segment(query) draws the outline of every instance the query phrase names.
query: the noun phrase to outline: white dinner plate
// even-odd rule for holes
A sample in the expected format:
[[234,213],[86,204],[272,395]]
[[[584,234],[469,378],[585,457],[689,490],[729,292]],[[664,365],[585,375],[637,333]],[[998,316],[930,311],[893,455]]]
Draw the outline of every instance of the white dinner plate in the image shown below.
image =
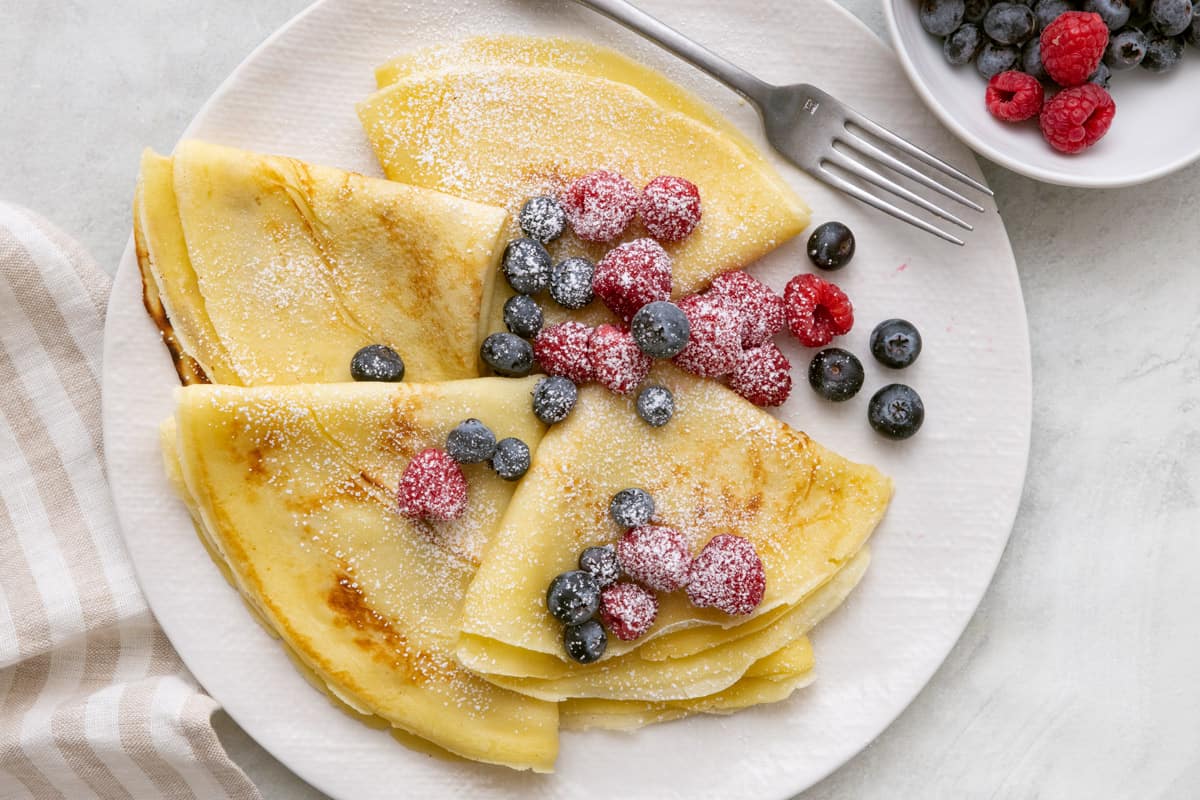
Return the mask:
[[[856,304],[857,327],[839,343],[860,355],[868,373],[861,395],[837,406],[818,399],[804,379],[810,353],[785,343],[797,380],[792,399],[779,413],[785,420],[853,459],[875,463],[896,479],[896,499],[873,539],[874,559],[865,580],[843,608],[814,632],[818,680],[785,702],[725,717],[700,717],[650,727],[634,734],[565,733],[555,775],[536,775],[422,756],[337,710],[296,671],[280,646],[257,624],[208,557],[163,472],[155,426],[170,414],[176,380],[166,351],[142,307],[140,280],[132,247],[124,256],[112,294],[105,345],[104,416],[108,467],[122,528],[143,589],[158,620],[194,675],[252,737],[303,778],[336,798],[743,798],[766,800],[790,796],[827,775],[876,737],[924,686],[955,643],[990,581],[1018,508],[1028,452],[1031,410],[1030,355],[1022,296],[1005,228],[990,201],[965,249],[948,245],[835,194],[780,161],[779,169],[814,208],[814,222],[842,219],[858,233],[855,261],[833,276]],[[198,115],[185,135],[380,174],[355,115],[354,104],[373,90],[372,68],[393,53],[481,33],[569,34],[606,43],[660,69],[708,99],[761,143],[754,113],[728,92],[613,24],[571,3],[506,0],[429,1],[325,0],[288,24],[242,64]],[[771,81],[812,81],[979,176],[968,151],[935,122],[909,87],[891,52],[863,26],[829,0],[777,0],[740,7],[718,0],[683,3],[645,0],[647,9]],[[884,441],[867,426],[866,407],[872,391],[895,380],[912,384],[926,400],[925,427],[907,443]],[[870,358],[866,343],[873,324],[899,315],[922,329],[926,348],[916,365],[902,372],[886,371]],[[752,268],[777,288],[808,265],[801,236]]]

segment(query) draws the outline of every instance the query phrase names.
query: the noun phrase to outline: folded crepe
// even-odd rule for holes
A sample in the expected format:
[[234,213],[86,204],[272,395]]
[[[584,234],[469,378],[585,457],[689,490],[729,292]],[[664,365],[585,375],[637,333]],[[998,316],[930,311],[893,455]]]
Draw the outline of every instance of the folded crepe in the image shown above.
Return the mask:
[[[602,670],[605,661],[653,644],[657,638],[705,626],[704,631],[677,651],[667,648],[648,660],[703,653],[739,638],[771,635],[806,598],[828,582],[858,553],[884,513],[891,496],[891,482],[872,467],[855,464],[826,449],[715,382],[699,379],[664,365],[650,377],[674,391],[677,412],[669,425],[651,430],[637,416],[631,398],[618,397],[598,387],[584,387],[572,415],[548,433],[512,501],[464,601],[459,659],[473,670],[502,678],[548,680]],[[554,575],[571,568],[583,548],[614,543],[622,533],[608,515],[609,501],[616,492],[628,487],[643,487],[656,499],[655,522],[680,529],[695,554],[715,534],[732,533],[752,541],[767,573],[765,597],[752,614],[738,617],[692,606],[683,592],[661,595],[658,619],[646,635],[633,643],[611,640],[603,660],[586,668],[569,662],[562,648],[560,626],[544,611],[544,594]],[[776,612],[773,623],[746,634],[743,629]]]
[[506,211],[433,191],[276,156],[261,155],[196,141],[181,142],[173,158],[145,152],[135,200],[135,231],[148,309],[163,329],[185,383],[204,379],[237,386],[350,380],[349,365],[354,352],[368,344],[389,344],[405,359],[408,380],[435,381],[476,377],[478,311],[493,279],[504,242]]
[[522,769],[551,770],[557,751],[558,707],[499,687],[463,668],[453,656],[461,601],[515,488],[482,464],[465,467],[470,491],[466,516],[454,522],[433,524],[407,519],[396,511],[395,492],[408,459],[423,448],[442,445],[447,433],[465,417],[480,418],[501,436],[517,436],[536,450],[543,428],[528,410],[533,381],[491,378],[435,384],[346,384],[256,387],[194,386],[179,390],[176,416],[165,428],[168,471],[177,475],[200,532],[235,586],[308,671],[342,702],[462,757]]

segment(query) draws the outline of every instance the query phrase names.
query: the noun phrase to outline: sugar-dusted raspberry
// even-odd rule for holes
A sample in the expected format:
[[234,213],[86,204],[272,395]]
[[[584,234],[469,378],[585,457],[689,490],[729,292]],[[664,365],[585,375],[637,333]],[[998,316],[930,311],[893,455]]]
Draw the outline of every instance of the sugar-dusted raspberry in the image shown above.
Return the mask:
[[1052,79],[1061,86],[1070,87],[1084,84],[1095,72],[1101,61],[1108,43],[1109,30],[1099,14],[1091,12],[1067,11],[1060,15],[1042,31],[1040,39],[1040,53],[1043,66]]
[[850,331],[854,321],[853,308],[849,299],[839,287],[813,274],[800,274],[793,278],[785,288],[784,297],[787,322],[790,332],[806,347],[822,347],[830,343],[835,336],[844,335]]
[[638,639],[648,631],[655,621],[659,606],[658,601],[653,592],[634,583],[620,582],[609,586],[601,591],[600,617],[605,627],[620,640],[627,641]]
[[569,321],[543,328],[534,340],[534,354],[542,369],[548,374],[566,377],[578,385],[593,379],[594,373],[590,359],[589,342],[593,331],[591,327],[577,321]]
[[766,407],[782,405],[788,398],[792,389],[791,366],[786,357],[774,343],[769,342],[759,347],[745,350],[740,357],[736,366],[727,378],[729,387],[743,397],[756,405]]
[[678,531],[669,527],[653,525],[644,525],[629,530],[616,545],[618,559],[626,575],[650,589],[665,592],[674,591],[687,584],[692,558],[683,535]]
[[687,346],[674,357],[673,362],[683,369],[704,377],[720,377],[730,372],[735,366],[742,351],[742,317],[736,305],[727,295],[710,293],[684,297],[678,304],[688,319],[690,336]]
[[597,265],[593,277],[593,290],[606,306],[628,323],[637,311],[650,302],[669,299],[672,287],[671,258],[655,240],[642,238],[621,245],[609,251]]
[[698,186],[683,178],[670,176],[659,176],[651,181],[643,190],[639,204],[639,214],[648,232],[659,241],[674,242],[687,238],[699,223],[702,215],[701,202]]
[[639,194],[636,188],[629,180],[618,174],[604,169],[593,172],[576,179],[565,191],[560,199],[565,209],[572,229],[579,238],[587,241],[602,242],[614,240],[626,230],[638,210]]
[[712,538],[693,562],[687,592],[689,598],[695,606],[717,608],[731,615],[743,615],[751,613],[761,602],[765,592],[766,578],[763,565],[753,545],[748,539],[730,534],[720,534]]
[[1016,71],[1006,71],[993,76],[987,85],[985,102],[990,114],[1003,121],[1016,122],[1032,118],[1040,112],[1044,99],[1044,89],[1041,83],[1031,75]]
[[436,448],[429,448],[418,453],[410,460],[403,473],[397,494],[399,513],[411,518],[439,521],[457,520],[464,513],[467,503],[467,483],[460,466],[445,452]]
[[713,281],[710,292],[729,297],[741,314],[742,324],[742,346],[746,348],[756,348],[784,329],[786,322],[783,298],[749,274],[740,270],[722,274]]
[[1108,92],[1099,86],[1090,83],[1061,91],[1046,103],[1039,118],[1040,127],[1044,137],[1052,147],[1061,152],[1071,154],[1078,153],[1092,146],[1107,133],[1115,114],[1115,104]]
[[640,350],[627,329],[604,323],[593,330],[589,344],[590,361],[595,379],[611,391],[624,395],[636,388],[646,378],[653,360]]

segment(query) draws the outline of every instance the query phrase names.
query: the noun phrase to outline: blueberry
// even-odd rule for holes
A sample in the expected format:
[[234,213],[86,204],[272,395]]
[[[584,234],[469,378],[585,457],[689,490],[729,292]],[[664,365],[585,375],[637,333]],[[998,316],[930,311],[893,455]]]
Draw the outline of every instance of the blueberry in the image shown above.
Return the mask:
[[385,382],[401,382],[405,374],[405,366],[403,360],[396,351],[385,345],[376,344],[363,347],[354,354],[350,366],[351,376],[356,381]]
[[1130,69],[1139,65],[1145,56],[1148,42],[1145,34],[1136,29],[1130,28],[1121,31],[1113,35],[1106,50],[1104,61],[1112,70],[1119,71]]
[[533,393],[533,411],[539,420],[548,425],[560,422],[567,418],[577,401],[578,393],[576,385],[566,377],[552,376],[538,381]]
[[809,383],[818,394],[826,399],[837,402],[852,398],[862,387],[864,380],[864,372],[860,360],[849,352],[840,348],[828,348],[819,352],[811,361],[808,373]]
[[[1043,29],[1060,16],[1061,14],[1072,10],[1072,6],[1064,0],[1038,0],[1034,7],[1034,11],[1037,24],[1039,30]],[[1113,2],[1118,2],[1121,0],[1110,0]]]
[[514,481],[520,479],[529,469],[531,462],[531,454],[528,446],[522,440],[512,437],[508,437],[497,442],[494,454],[491,459],[491,466],[498,476],[507,481]]
[[1154,36],[1148,41],[1145,55],[1140,64],[1141,67],[1155,73],[1163,73],[1175,68],[1182,59],[1184,47],[1183,43],[1176,38],[1164,36]]
[[919,331],[912,323],[902,319],[889,319],[878,324],[871,333],[869,346],[874,357],[883,365],[897,369],[904,368],[914,363],[921,351],[922,341]]
[[1025,44],[1021,52],[1020,70],[1034,77],[1040,81],[1050,81],[1049,76],[1045,69],[1041,59],[1041,48],[1039,38],[1034,38]]
[[598,546],[586,548],[581,554],[579,560],[579,568],[592,576],[601,588],[607,587],[616,581],[620,575],[621,569],[614,547],[610,546]]
[[977,25],[966,23],[961,26],[943,41],[943,53],[946,60],[951,64],[957,66],[962,66],[973,60],[984,42],[983,34]]
[[1196,12],[1190,25],[1184,33],[1183,37],[1187,43],[1200,48],[1200,4],[1195,6]]
[[518,293],[533,295],[545,289],[549,282],[551,267],[551,259],[543,245],[531,238],[518,238],[509,243],[504,252],[502,263],[502,270],[510,286]]
[[518,219],[522,231],[530,238],[543,244],[553,241],[562,234],[566,226],[566,212],[554,197],[546,196],[537,196],[528,200],[520,210]]
[[1017,48],[1010,46],[1001,46],[989,41],[985,43],[976,58],[975,64],[978,72],[985,80],[989,80],[995,75],[1015,68],[1020,58],[1020,52]]
[[1194,8],[1191,0],[1153,0],[1150,9],[1150,21],[1162,36],[1175,36],[1184,32],[1192,22]]
[[460,464],[481,463],[492,458],[497,444],[495,435],[484,423],[474,418],[469,418],[460,423],[447,436],[445,448],[450,457]]
[[498,375],[509,377],[519,377],[529,374],[533,365],[533,349],[529,342],[511,333],[493,333],[486,338],[481,347],[481,360]]
[[598,609],[600,602],[600,586],[591,573],[583,570],[573,570],[559,574],[554,578],[548,589],[546,597],[546,606],[551,615],[564,624],[571,625],[581,623],[592,618]]
[[965,4],[964,21],[970,23],[976,24],[981,23],[991,4],[990,0],[966,0]]
[[868,418],[871,425],[879,434],[891,439],[900,440],[909,438],[919,430],[923,422],[924,416],[923,402],[914,389],[902,384],[888,384],[875,393],[870,401],[868,409]]
[[607,645],[607,636],[601,624],[595,620],[589,620],[580,624],[566,626],[564,633],[564,644],[566,651],[571,658],[580,663],[586,664],[594,662],[603,656]]
[[538,303],[529,295],[517,294],[506,301],[503,308],[504,323],[510,332],[527,339],[533,339],[541,329],[543,324],[543,312]]
[[962,24],[965,13],[965,0],[922,0],[919,9],[919,16],[922,27],[928,32],[937,36],[947,36]]
[[810,236],[807,245],[807,254],[814,265],[822,269],[833,271],[840,269],[850,262],[855,252],[855,237],[851,230],[841,222],[831,221],[818,226]]
[[1004,45],[1019,45],[1030,39],[1037,29],[1037,20],[1032,9],[1022,3],[1000,2],[991,7],[984,19],[984,31],[994,42]]
[[655,358],[671,358],[684,349],[690,339],[690,325],[684,312],[676,305],[668,301],[654,301],[640,308],[632,319],[630,329],[632,338],[643,352]]
[[1127,0],[1084,0],[1081,9],[1086,12],[1097,13],[1110,31],[1120,30],[1129,22],[1132,12]]
[[1111,69],[1101,61],[1094,73],[1088,78],[1088,82],[1099,86],[1106,89],[1108,88],[1111,77]]
[[573,257],[564,260],[553,266],[549,280],[550,295],[559,305],[570,310],[579,310],[591,303],[594,298],[592,283],[595,266],[593,262],[583,257]]
[[639,392],[636,403],[637,411],[640,418],[652,427],[661,427],[669,422],[675,411],[674,397],[671,391],[662,385],[651,385],[644,388]]
[[650,494],[641,488],[627,488],[616,493],[611,500],[609,509],[610,515],[617,524],[624,528],[633,528],[647,524],[653,516],[655,509],[654,501]]

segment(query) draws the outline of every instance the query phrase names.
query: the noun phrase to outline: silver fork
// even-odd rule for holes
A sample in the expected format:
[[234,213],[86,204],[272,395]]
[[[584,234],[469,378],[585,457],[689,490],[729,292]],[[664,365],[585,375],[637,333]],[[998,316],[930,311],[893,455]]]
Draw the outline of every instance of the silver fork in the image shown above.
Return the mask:
[[749,100],[759,110],[769,142],[781,155],[808,174],[873,207],[953,244],[962,246],[965,241],[867,190],[860,181],[881,188],[929,213],[970,232],[974,228],[968,223],[863,162],[870,160],[976,212],[984,212],[984,207],[884,149],[889,147],[990,197],[991,190],[960,170],[884,128],[818,88],[805,84],[774,87],[726,60],[624,0],[580,0],[576,1],[618,22],[713,76]]

